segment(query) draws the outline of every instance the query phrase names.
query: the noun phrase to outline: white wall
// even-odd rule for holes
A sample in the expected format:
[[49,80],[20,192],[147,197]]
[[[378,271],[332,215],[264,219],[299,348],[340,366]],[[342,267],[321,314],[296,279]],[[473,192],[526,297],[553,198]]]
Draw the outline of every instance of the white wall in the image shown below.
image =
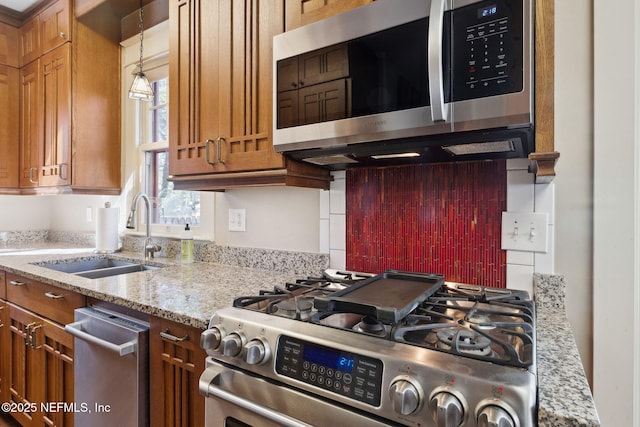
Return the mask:
[[50,197],[42,196],[0,196],[0,231],[48,230],[51,224],[48,212],[49,207]]
[[640,0],[618,0],[613,8],[609,0],[594,0],[594,252],[593,280],[594,284],[594,396],[603,426],[640,426],[640,173]]
[[555,235],[555,272],[565,276],[567,285],[566,307],[587,376],[592,377],[592,306],[593,282],[592,278],[593,198],[593,51],[592,2],[582,0],[561,0],[555,2],[555,146],[560,155],[554,181],[556,196]]

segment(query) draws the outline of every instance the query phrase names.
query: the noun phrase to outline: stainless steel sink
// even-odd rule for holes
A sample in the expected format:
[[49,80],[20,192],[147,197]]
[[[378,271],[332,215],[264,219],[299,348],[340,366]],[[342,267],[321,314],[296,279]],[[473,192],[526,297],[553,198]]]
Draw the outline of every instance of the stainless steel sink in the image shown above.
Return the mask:
[[148,270],[153,270],[162,268],[158,266],[136,263],[108,258],[93,258],[91,259],[82,259],[75,261],[59,263],[37,263],[36,265],[50,269],[92,279],[112,276]]

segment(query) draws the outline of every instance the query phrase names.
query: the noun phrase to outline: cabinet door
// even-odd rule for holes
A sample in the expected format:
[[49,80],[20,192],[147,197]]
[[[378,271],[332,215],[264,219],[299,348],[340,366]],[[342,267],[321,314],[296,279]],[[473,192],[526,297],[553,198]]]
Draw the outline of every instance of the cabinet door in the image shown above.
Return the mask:
[[221,68],[219,72],[218,110],[220,126],[221,157],[217,165],[219,171],[248,171],[280,168],[284,166],[283,157],[274,151],[272,140],[273,83],[272,42],[273,36],[284,31],[284,2],[269,0],[228,0],[220,2],[219,17],[219,63]]
[[[44,319],[42,331],[42,342],[33,343],[41,351],[44,358],[44,374],[42,379],[44,392],[44,402],[63,402],[70,403],[74,402],[73,349],[73,336],[66,332],[63,326]],[[73,426],[73,411],[61,410],[57,407],[53,406],[50,411],[41,412],[43,426]]]
[[350,10],[371,2],[374,0],[286,0],[286,30],[288,31],[319,20],[331,16]]
[[71,41],[70,26],[70,13],[69,0],[58,0],[50,6],[45,9],[40,15],[41,40],[42,44],[41,52],[45,53],[59,46],[67,41]]
[[17,68],[20,66],[18,50],[19,52],[20,29],[11,25],[0,22],[0,64],[7,65]]
[[37,60],[21,68],[20,73],[20,94],[21,98],[20,109],[20,165],[19,184],[21,188],[38,187],[39,168],[39,162],[43,127],[41,126],[42,108],[42,99],[40,69],[40,62]]
[[43,95],[43,119],[40,123],[43,127],[43,149],[41,162],[40,186],[56,186],[69,184],[71,173],[70,169],[71,119],[71,84],[70,53],[71,47],[68,42],[40,58],[40,68],[42,73]]
[[38,15],[36,15],[23,24],[20,29],[20,64],[25,65],[30,63],[39,57],[41,53],[40,30],[40,20]]
[[150,425],[170,427],[178,426],[183,427],[192,427],[204,425],[204,397],[198,393],[198,385],[199,377],[204,370],[206,354],[199,346],[200,330],[195,328],[158,318],[151,318],[150,325]]
[[[3,403],[9,401],[9,388],[7,378],[8,363],[9,358],[6,356],[10,353],[10,348],[8,345],[9,332],[7,324],[8,309],[5,301],[0,299],[0,351],[2,356],[0,358],[0,398]],[[0,271],[0,280],[4,273]]]
[[19,80],[19,72],[17,68],[4,65],[0,65],[0,99],[4,100],[4,106],[0,112],[0,187],[18,188],[19,152],[19,88],[18,84]]
[[[42,319],[25,310],[8,303],[8,315],[7,315],[9,331],[8,343],[9,349],[8,353],[6,382],[9,389],[9,402],[28,408],[38,408],[43,399],[42,379],[45,371],[43,366],[42,349],[33,344],[42,342],[42,330],[43,324]],[[24,427],[37,426],[38,414],[37,410],[33,412],[27,411],[20,411],[11,413],[20,423]]]
[[218,26],[217,21],[218,1],[210,0],[171,0],[170,7],[169,118],[169,166],[171,175],[190,175],[214,172],[207,153],[212,160],[215,156],[215,140],[219,137],[218,120],[218,60]]

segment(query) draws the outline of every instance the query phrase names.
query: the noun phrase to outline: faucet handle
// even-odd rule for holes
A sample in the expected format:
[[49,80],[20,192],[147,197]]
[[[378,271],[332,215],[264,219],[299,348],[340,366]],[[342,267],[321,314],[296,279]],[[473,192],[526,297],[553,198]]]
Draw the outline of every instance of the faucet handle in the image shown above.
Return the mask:
[[155,252],[159,252],[161,250],[161,246],[152,242],[148,240],[145,245],[144,251],[145,253],[145,259],[154,258],[154,254]]

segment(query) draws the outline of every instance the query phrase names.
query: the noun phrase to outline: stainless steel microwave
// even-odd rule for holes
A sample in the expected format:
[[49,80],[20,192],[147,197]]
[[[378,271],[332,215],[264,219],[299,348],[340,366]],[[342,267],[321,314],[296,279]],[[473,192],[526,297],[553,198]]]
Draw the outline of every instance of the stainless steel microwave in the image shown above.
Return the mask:
[[274,146],[276,150],[297,159],[335,169],[361,165],[525,157],[534,150],[533,128],[534,124],[534,0],[378,0],[368,5],[274,36],[273,84]]

